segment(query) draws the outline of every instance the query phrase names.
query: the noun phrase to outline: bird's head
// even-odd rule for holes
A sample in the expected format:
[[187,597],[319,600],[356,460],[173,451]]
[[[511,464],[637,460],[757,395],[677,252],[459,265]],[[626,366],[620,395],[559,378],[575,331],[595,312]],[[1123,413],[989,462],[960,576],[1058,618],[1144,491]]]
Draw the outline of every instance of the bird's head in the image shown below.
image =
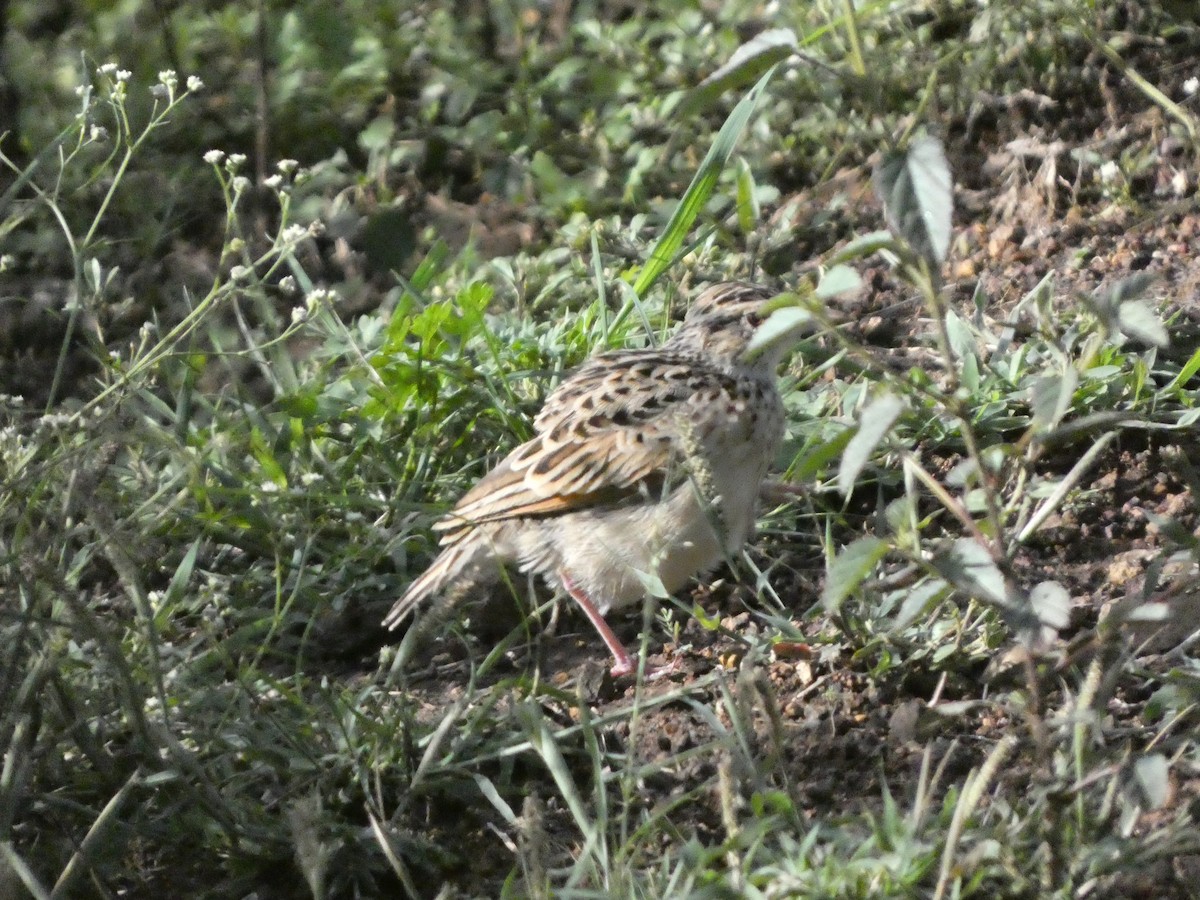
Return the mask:
[[694,300],[683,323],[668,343],[669,348],[702,354],[727,365],[751,363],[773,369],[790,345],[785,335],[782,340],[772,340],[767,347],[751,346],[755,335],[771,313],[771,302],[780,292],[758,285],[742,282],[723,282],[706,288]]

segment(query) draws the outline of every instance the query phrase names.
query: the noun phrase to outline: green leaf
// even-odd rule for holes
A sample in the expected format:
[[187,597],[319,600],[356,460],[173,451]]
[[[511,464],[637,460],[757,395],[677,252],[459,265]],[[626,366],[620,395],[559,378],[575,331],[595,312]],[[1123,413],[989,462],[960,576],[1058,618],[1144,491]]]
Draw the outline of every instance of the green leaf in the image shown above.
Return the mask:
[[880,230],[854,238],[839,251],[831,260],[832,265],[869,256],[884,249],[894,249],[897,241],[890,231]]
[[1169,773],[1169,762],[1163,754],[1151,754],[1138,758],[1134,764],[1134,773],[1136,781],[1150,809],[1159,809],[1165,805],[1169,797],[1170,788]]
[[791,467],[792,476],[795,480],[803,482],[817,477],[831,461],[840,455],[856,433],[854,428],[847,427],[828,440],[820,443],[805,455]]
[[1187,383],[1200,369],[1200,349],[1197,349],[1191,356],[1181,369],[1179,373],[1167,386],[1164,390],[1168,392],[1172,392],[1183,388]]
[[754,358],[783,341],[793,338],[803,331],[813,319],[812,313],[804,307],[791,306],[775,310],[756,330],[747,347],[745,353],[748,358]]
[[847,446],[838,472],[837,485],[839,492],[846,496],[850,493],[858,476],[879,444],[888,432],[905,407],[904,401],[893,394],[883,393],[874,399],[861,413],[858,430]]
[[923,136],[912,142],[906,151],[899,151],[886,156],[876,170],[874,180],[877,194],[883,204],[886,218],[892,231],[933,267],[939,266],[945,259],[950,244],[953,201],[951,173],[940,141],[931,136]]
[[737,48],[726,63],[702,81],[689,95],[680,109],[680,114],[687,114],[707,105],[713,100],[729,90],[752,82],[762,74],[797,51],[799,46],[794,30],[788,28],[766,29]]
[[825,609],[835,613],[847,596],[861,584],[887,552],[888,544],[878,537],[866,536],[855,541],[844,548],[835,558],[829,568],[821,598]]
[[737,104],[726,120],[658,241],[634,282],[634,291],[639,297],[644,295],[662,273],[668,269],[700,211],[709,200],[721,172],[736,148],[737,143],[752,117],[762,103],[766,89],[775,71],[772,65]]
[[756,193],[755,180],[751,169],[744,157],[739,156],[736,162],[737,186],[737,213],[739,226],[743,232],[748,234],[752,232],[759,222],[761,212]]
[[1034,381],[1030,389],[1030,401],[1035,426],[1044,429],[1052,428],[1058,424],[1069,409],[1078,383],[1078,375],[1074,369],[1067,369],[1063,373],[1041,377]]
[[935,561],[936,568],[955,586],[969,595],[1001,607],[1012,607],[1012,602],[1004,576],[986,548],[970,538],[959,538],[948,551],[939,555]]
[[906,628],[914,621],[916,617],[936,603],[940,603],[949,592],[950,588],[946,581],[938,577],[917,585],[908,592],[892,625],[892,630],[898,632]]
[[1029,596],[1031,606],[1034,613],[1043,626],[1060,631],[1069,624],[1071,604],[1070,595],[1060,583],[1047,581],[1035,585]]
[[1156,312],[1144,301],[1125,301],[1119,306],[1117,319],[1120,330],[1127,335],[1157,347],[1166,347],[1170,342],[1168,332]]
[[862,285],[862,279],[858,272],[846,265],[834,265],[822,274],[820,281],[815,290],[815,295],[821,299],[827,299],[845,293],[858,290]]

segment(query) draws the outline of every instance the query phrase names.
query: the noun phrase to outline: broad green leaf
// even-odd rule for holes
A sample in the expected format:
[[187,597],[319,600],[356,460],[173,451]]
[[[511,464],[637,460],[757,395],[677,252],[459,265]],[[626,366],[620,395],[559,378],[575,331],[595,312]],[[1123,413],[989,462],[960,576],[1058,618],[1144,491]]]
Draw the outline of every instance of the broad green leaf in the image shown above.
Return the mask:
[[1069,624],[1071,603],[1070,595],[1061,584],[1051,581],[1036,584],[1030,592],[1029,599],[1034,613],[1042,624],[1057,631],[1064,629]]
[[924,136],[912,142],[908,149],[888,155],[876,169],[874,180],[877,194],[883,204],[886,218],[892,231],[933,267],[939,266],[945,259],[950,244],[953,201],[951,173],[940,141],[931,136]]
[[837,485],[839,492],[846,496],[851,491],[858,476],[879,444],[906,407],[902,399],[890,393],[884,393],[877,397],[866,406],[861,413],[858,430],[847,446],[838,472]]
[[827,573],[825,586],[822,592],[822,602],[826,609],[832,612],[836,611],[847,596],[861,584],[887,552],[888,547],[885,541],[872,535],[858,539],[844,548],[834,559]]
[[858,272],[846,265],[834,265],[822,274],[820,281],[815,290],[815,295],[821,299],[827,299],[845,293],[858,290],[862,285],[862,279]]
[[812,313],[806,308],[795,306],[790,306],[776,310],[757,328],[745,350],[747,357],[753,358],[774,347],[780,342],[796,337],[813,319]]
[[968,594],[998,606],[1007,607],[1012,605],[1004,576],[986,548],[970,538],[959,538],[949,551],[938,556],[935,563],[939,571],[954,585]]
[[939,578],[935,578],[914,587],[905,598],[898,612],[892,625],[892,631],[901,631],[906,628],[922,613],[936,603],[940,603],[949,594],[950,588],[946,581]]
[[1066,369],[1063,373],[1041,377],[1034,381],[1029,393],[1035,427],[1046,429],[1055,427],[1069,409],[1078,383],[1078,375],[1074,369]]
[[767,70],[796,52],[799,45],[794,30],[787,28],[765,30],[737,48],[726,63],[702,81],[691,93],[681,107],[680,114],[688,113],[702,107],[729,90],[752,82]]
[[896,239],[889,231],[880,230],[854,238],[839,251],[830,261],[834,265],[869,256],[884,249],[896,249]]
[[1150,809],[1161,809],[1168,800],[1170,791],[1169,764],[1167,758],[1161,754],[1150,754],[1137,759],[1134,764],[1134,774],[1138,785]]
[[1170,342],[1169,335],[1159,316],[1148,304],[1142,301],[1125,301],[1119,306],[1117,320],[1120,330],[1129,336],[1158,347],[1166,347]]
[[810,451],[791,467],[792,475],[797,481],[806,481],[817,477],[831,461],[840,455],[855,433],[855,429],[847,427],[829,440],[822,442]]

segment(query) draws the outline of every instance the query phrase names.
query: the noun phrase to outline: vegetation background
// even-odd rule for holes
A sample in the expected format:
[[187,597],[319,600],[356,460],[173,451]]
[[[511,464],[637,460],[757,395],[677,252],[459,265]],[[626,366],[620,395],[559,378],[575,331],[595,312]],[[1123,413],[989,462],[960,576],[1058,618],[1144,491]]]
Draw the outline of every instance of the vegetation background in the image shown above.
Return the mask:
[[[5,0],[0,18],[0,897],[1197,897],[1200,880],[1195,451],[1198,388],[1197,17],[1193,3],[1125,0],[809,0],[805,2],[362,0],[291,2]],[[446,623],[427,652],[403,659],[378,621],[431,553],[430,526],[444,506],[529,432],[531,416],[561,373],[599,349],[660,341],[696,284],[730,277],[759,279],[792,293],[789,314],[814,321],[784,376],[790,424],[777,493],[753,551],[685,596],[650,604],[622,624],[652,661],[675,660],[673,677],[615,684],[603,675],[604,650],[576,618],[505,598]]]

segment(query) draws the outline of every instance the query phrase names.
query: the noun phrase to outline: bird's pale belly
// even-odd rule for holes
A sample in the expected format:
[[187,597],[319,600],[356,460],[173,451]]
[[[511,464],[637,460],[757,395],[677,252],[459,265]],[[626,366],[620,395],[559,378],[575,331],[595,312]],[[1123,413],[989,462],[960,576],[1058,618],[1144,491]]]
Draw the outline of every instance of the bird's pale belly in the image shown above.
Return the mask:
[[[623,508],[572,513],[559,518],[555,529],[546,529],[519,549],[524,568],[541,573],[553,582],[561,569],[592,598],[602,612],[636,602],[652,591],[655,577],[668,594],[676,592],[693,577],[708,570],[739,551],[753,531],[758,487],[765,469],[761,447],[736,471],[736,479],[722,478],[727,472],[714,473],[718,492],[707,498],[696,483],[688,481],[659,503],[634,505]],[[748,480],[751,488],[730,482]]]

